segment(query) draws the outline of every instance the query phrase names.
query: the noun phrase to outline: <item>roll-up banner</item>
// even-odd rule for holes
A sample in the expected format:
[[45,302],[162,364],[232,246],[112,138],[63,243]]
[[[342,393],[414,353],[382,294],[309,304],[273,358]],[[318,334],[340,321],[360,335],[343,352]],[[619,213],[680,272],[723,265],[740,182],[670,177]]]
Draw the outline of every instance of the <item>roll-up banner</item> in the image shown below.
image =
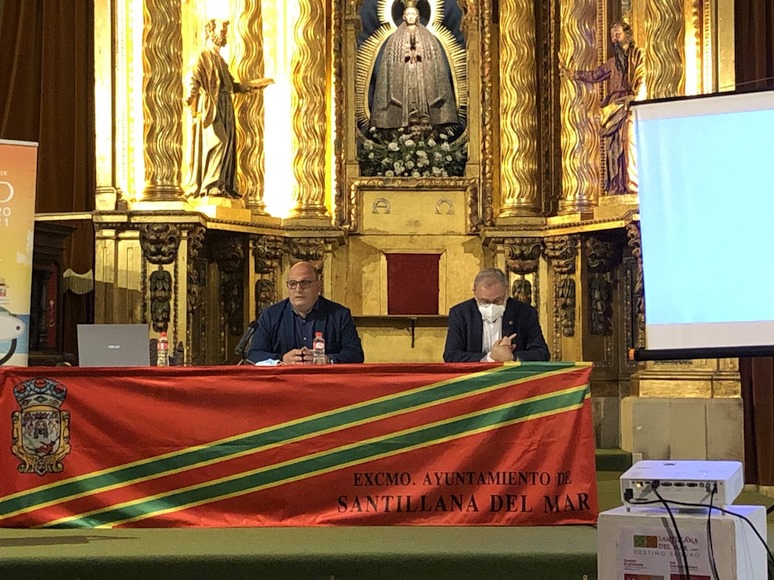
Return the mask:
[[28,352],[33,249],[38,143],[0,140],[0,365],[13,366],[28,366]]

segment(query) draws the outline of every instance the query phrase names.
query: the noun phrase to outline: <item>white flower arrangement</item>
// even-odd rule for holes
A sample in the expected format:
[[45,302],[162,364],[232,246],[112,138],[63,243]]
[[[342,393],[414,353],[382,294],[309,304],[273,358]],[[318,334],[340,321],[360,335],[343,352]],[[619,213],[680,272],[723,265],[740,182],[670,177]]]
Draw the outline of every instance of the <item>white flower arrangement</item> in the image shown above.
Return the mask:
[[386,136],[372,126],[365,137],[359,141],[357,154],[362,176],[407,177],[463,177],[467,158],[467,140],[461,137],[454,141],[449,140],[453,134],[450,128],[445,132],[425,134],[400,128]]

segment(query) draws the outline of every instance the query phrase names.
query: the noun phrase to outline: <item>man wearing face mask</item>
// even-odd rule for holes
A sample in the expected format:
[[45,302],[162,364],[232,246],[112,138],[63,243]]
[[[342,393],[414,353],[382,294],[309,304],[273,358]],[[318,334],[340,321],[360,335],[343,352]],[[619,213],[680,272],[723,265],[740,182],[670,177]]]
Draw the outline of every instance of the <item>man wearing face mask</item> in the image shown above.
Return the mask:
[[475,278],[473,289],[474,297],[455,306],[450,310],[446,342],[443,357],[445,362],[471,362],[548,361],[550,357],[549,350],[542,333],[535,308],[508,296],[508,282],[503,270],[492,268],[481,271]]

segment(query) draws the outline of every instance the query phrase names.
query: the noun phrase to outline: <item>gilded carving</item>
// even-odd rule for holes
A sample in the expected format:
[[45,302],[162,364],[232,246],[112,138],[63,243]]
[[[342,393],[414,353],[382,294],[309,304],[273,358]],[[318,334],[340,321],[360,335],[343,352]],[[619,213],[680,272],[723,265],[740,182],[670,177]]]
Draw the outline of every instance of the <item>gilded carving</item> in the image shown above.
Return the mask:
[[372,205],[372,214],[391,214],[391,203],[387,198],[381,197],[376,199],[375,199]]
[[163,265],[170,264],[176,259],[177,253],[181,239],[181,231],[177,225],[165,223],[152,223],[150,224],[142,224],[139,229],[140,245],[146,260],[152,264],[157,265]]
[[645,28],[646,38],[645,57],[647,64],[645,79],[648,98],[667,98],[684,94],[684,73],[683,0],[647,0],[645,8],[646,20]]
[[261,312],[267,307],[277,301],[276,289],[276,285],[274,280],[270,278],[256,280],[255,286],[256,306],[256,321],[260,316]]
[[178,198],[182,192],[180,185],[182,152],[182,103],[179,97],[179,72],[182,68],[181,6],[178,0],[144,0],[143,5],[143,93],[144,127],[145,196],[152,200],[168,200]]
[[636,271],[633,290],[635,319],[637,336],[637,343],[638,347],[644,347],[645,343],[645,308],[644,285],[641,246],[640,227],[638,222],[633,222],[626,225],[627,243],[633,257],[636,261]]
[[242,272],[244,267],[244,260],[245,254],[243,240],[239,237],[224,237],[212,245],[212,250],[213,256],[221,272]]
[[204,248],[204,240],[206,232],[206,228],[196,225],[188,232],[188,252],[187,277],[187,311],[189,314],[203,307],[206,288],[206,267],[207,261],[201,255]]
[[[262,215],[266,214],[263,198],[264,176],[264,101],[262,92],[246,99],[238,99],[235,103],[238,157],[237,190],[245,196],[247,207]],[[237,21],[237,33],[242,42],[235,43],[235,56],[237,77],[241,79],[256,79],[264,77],[263,24],[261,2],[247,2]]]
[[507,270],[518,275],[525,275],[535,273],[538,268],[540,259],[544,246],[543,240],[539,238],[512,238],[504,240],[503,246],[505,251]]
[[555,318],[554,322],[561,328],[562,336],[571,337],[575,335],[576,305],[576,286],[573,277],[576,267],[578,235],[568,235],[549,238],[545,240],[546,245],[545,254],[548,259],[555,274],[554,280]]
[[591,335],[611,336],[613,328],[613,269],[620,260],[620,252],[614,242],[592,236],[586,239],[586,260],[589,273],[589,291],[590,331]]
[[[559,208],[560,213],[579,212],[598,205],[600,184],[599,129],[599,104],[596,92],[592,86],[574,82],[567,78],[560,85],[560,95],[562,170],[562,190]],[[560,23],[559,63],[571,69],[591,69],[597,64],[597,54],[595,46],[596,1],[592,0],[561,0]]]
[[468,225],[470,234],[480,230],[481,222],[478,213],[479,206],[478,181],[474,179],[444,178],[409,178],[401,179],[382,177],[384,178],[366,178],[351,180],[350,185],[350,199],[349,203],[350,211],[348,229],[352,232],[356,232],[360,229],[359,204],[360,191],[365,189],[388,190],[423,190],[427,191],[450,190],[465,190],[468,207]]
[[[333,107],[335,111],[344,111],[346,100],[346,77],[344,73],[344,56],[345,52],[344,31],[344,3],[333,1],[332,6],[333,78]],[[347,199],[346,186],[346,159],[344,149],[345,141],[342,137],[346,130],[346,117],[342,114],[336,114],[334,121],[333,160],[335,165],[334,172],[334,212],[335,224],[339,226],[344,224],[346,217],[346,203]]]
[[162,265],[158,265],[158,269],[154,271],[150,274],[150,279],[149,290],[151,318],[153,329],[157,332],[166,332],[169,326],[171,309],[170,302],[172,295],[172,275],[164,269]]
[[244,260],[245,256],[243,239],[235,237],[230,237],[218,241],[213,247],[213,254],[219,270],[219,282],[221,309],[225,317],[225,322],[229,331],[233,335],[240,335],[243,329],[244,311],[244,288],[243,284],[244,274]]
[[521,277],[514,280],[511,287],[511,293],[512,297],[522,302],[529,304],[533,304],[532,291],[532,285],[530,281],[523,277]]
[[481,140],[480,144],[482,169],[481,182],[481,218],[482,224],[488,227],[494,226],[494,170],[495,156],[493,136],[494,132],[493,72],[492,45],[492,0],[481,0],[480,7],[481,44],[480,42],[481,56],[480,74],[481,78],[481,117],[482,121]]
[[327,242],[325,238],[292,238],[285,241],[293,261],[308,261],[320,263],[324,259],[326,244]]
[[499,3],[500,15],[499,49],[500,53],[500,126],[501,144],[500,167],[501,217],[508,217],[540,214],[540,205],[537,193],[537,120],[535,72],[535,28],[534,3],[530,0],[504,0]]
[[327,210],[324,204],[326,161],[326,138],[327,128],[326,105],[326,23],[325,4],[316,0],[301,0],[298,4],[298,16],[294,29],[294,52],[291,59],[292,77],[291,109],[292,119],[293,170],[295,178],[293,193],[294,204],[290,215],[299,218],[326,218]]
[[262,236],[255,240],[255,244],[253,249],[254,269],[257,274],[267,275],[272,273],[279,268],[282,253],[282,239],[276,236]]

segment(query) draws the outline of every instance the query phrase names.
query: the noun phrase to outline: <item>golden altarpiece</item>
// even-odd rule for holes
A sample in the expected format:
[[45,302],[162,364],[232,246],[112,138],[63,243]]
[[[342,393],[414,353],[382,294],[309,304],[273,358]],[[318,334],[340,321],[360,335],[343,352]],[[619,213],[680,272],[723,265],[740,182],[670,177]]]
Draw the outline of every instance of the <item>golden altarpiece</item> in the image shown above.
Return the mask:
[[[742,411],[736,359],[637,364],[627,358],[628,349],[644,345],[644,317],[636,182],[623,191],[613,188],[603,106],[611,83],[584,82],[580,71],[592,71],[612,58],[611,25],[624,21],[639,52],[640,98],[661,98],[733,88],[733,0],[407,0],[345,0],[285,2],[281,0],[100,0],[95,3],[96,203],[96,322],[148,322],[152,337],[163,329],[182,350],[186,364],[232,364],[240,360],[234,349],[248,323],[268,304],[284,297],[284,273],[295,260],[313,260],[322,266],[325,295],[352,308],[369,362],[441,362],[448,308],[470,296],[473,277],[480,268],[495,266],[507,271],[514,296],[535,305],[554,360],[594,361],[592,388],[598,447],[620,447],[653,458],[742,458]],[[184,104],[184,80],[188,64],[204,42],[204,25],[210,18],[230,21],[228,42],[221,53],[237,82],[270,77],[274,83],[261,92],[233,95],[236,136],[236,196],[188,196],[183,184],[192,118]],[[394,255],[436,255],[438,308],[424,314],[394,313],[389,304],[389,264]],[[429,103],[415,96],[430,84],[440,97]]]

